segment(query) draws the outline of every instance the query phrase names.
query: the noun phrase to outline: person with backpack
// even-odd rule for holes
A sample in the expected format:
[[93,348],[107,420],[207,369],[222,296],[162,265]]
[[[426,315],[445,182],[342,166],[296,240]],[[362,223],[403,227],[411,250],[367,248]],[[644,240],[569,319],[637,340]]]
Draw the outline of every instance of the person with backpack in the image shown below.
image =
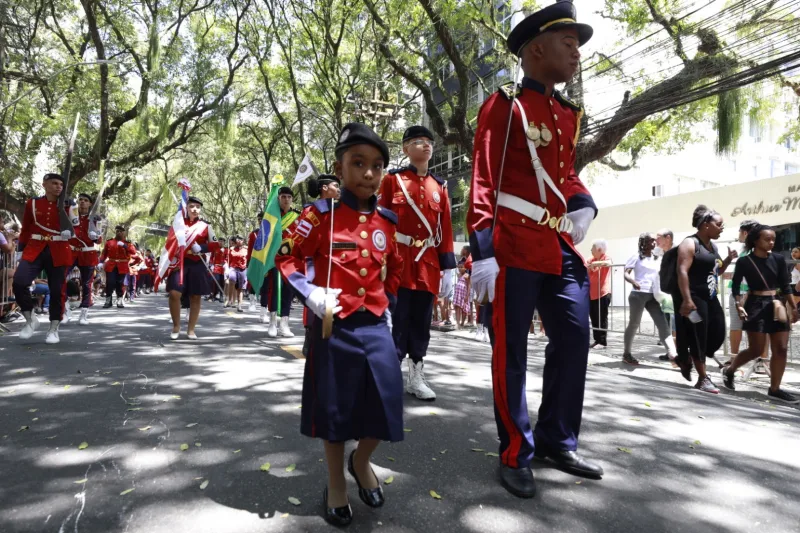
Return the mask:
[[671,335],[671,330],[661,309],[661,305],[656,299],[653,292],[654,282],[658,277],[660,264],[658,259],[653,252],[656,246],[656,238],[650,233],[642,233],[639,238],[638,245],[638,252],[627,261],[625,267],[625,280],[632,285],[633,289],[629,295],[630,317],[624,336],[624,343],[623,362],[632,365],[638,365],[639,361],[632,356],[631,349],[633,339],[640,326],[642,315],[645,310],[649,313],[657,329],[660,340],[667,349],[670,357],[674,357],[676,353],[675,343]]
[[[691,382],[692,363],[698,374],[698,380],[694,387],[703,392],[716,394],[720,392],[706,373],[705,359],[714,355],[725,340],[725,316],[718,297],[718,278],[739,254],[734,250],[729,250],[726,259],[722,260],[712,240],[718,240],[724,228],[724,221],[719,213],[703,205],[699,205],[693,213],[692,226],[697,229],[695,234],[685,239],[677,249],[677,259],[672,251],[665,253],[663,266],[665,275],[661,279],[663,285],[672,294],[675,308],[679,312],[676,321],[678,355],[675,361],[678,365],[684,378]],[[669,276],[669,271],[676,262],[675,275]]]
[[[771,340],[772,356],[770,363],[770,386],[768,392],[769,398],[796,405],[800,400],[780,387],[787,360],[788,342],[791,324],[797,321],[798,313],[785,258],[779,253],[774,253],[775,232],[770,226],[756,225],[747,235],[745,248],[752,253],[737,262],[732,282],[732,290],[738,314],[748,335],[748,348],[739,352],[729,367],[722,369],[723,383],[727,389],[735,390],[734,379],[736,370],[760,356],[767,342]],[[745,298],[741,291],[742,280],[746,280],[749,289]]]

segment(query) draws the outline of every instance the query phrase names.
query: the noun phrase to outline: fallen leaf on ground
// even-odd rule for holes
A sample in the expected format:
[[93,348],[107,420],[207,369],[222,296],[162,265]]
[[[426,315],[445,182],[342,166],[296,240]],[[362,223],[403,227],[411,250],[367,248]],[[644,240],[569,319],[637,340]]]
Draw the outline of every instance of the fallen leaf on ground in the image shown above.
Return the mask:
[[50,381],[46,381],[45,384],[46,385],[50,385],[51,383]]
[[471,451],[476,452],[485,452],[485,450],[481,448],[472,448]]
[[72,482],[75,484],[83,484],[87,482],[88,480],[87,478],[83,478],[83,479]]
[[172,395],[172,398],[175,399],[181,399],[181,396],[179,395]]
[[130,412],[134,411],[138,411],[141,410],[141,407],[132,407],[134,408],[129,408],[126,410]]
[[295,470],[296,468],[296,464],[292,464],[285,468],[286,472],[291,472]]
[[29,429],[29,426],[21,426],[19,430],[17,431],[20,432],[25,431]]
[[33,419],[32,417],[32,421],[38,421],[39,419],[38,417],[34,417]]
[[[87,388],[94,388],[98,386],[98,384],[91,384],[93,385],[88,385]],[[132,488],[131,490],[133,490]]]
[[56,435],[53,436],[45,437],[47,440],[51,440],[56,438]]
[[184,443],[180,445],[180,449],[181,451],[185,451],[189,449],[189,447],[188,443]]
[[638,421],[637,422],[641,420],[638,418],[630,418],[630,420],[634,421]]
[[184,426],[187,428],[189,428],[193,427],[197,425],[197,423],[191,423]]
[[651,407],[651,404],[649,402],[645,402],[644,405],[648,407]]
[[275,435],[274,438],[277,439],[283,439],[283,437],[278,435]]
[[484,455],[488,456],[493,457],[499,457],[499,454],[495,452],[488,452]]
[[118,381],[111,383],[112,386],[117,386],[122,384]]
[[413,429],[406,428],[404,428],[403,431],[408,433],[413,431],[411,430]]
[[132,488],[125,490],[120,493],[121,496],[128,494],[134,491],[135,489],[136,488]]
[[141,431],[147,431],[151,429],[153,427],[148,425],[142,428],[138,428],[140,432]]
[[201,490],[205,490],[205,489],[208,485],[209,484],[209,480],[206,480],[202,482],[199,487]]
[[472,438],[468,439],[469,441],[470,442],[475,443],[479,442],[478,441]]
[[701,419],[705,419],[705,416],[699,415],[698,414],[698,418]]
[[196,442],[194,443],[196,447],[202,447],[202,444],[200,442]]
[[444,454],[449,450],[445,449],[439,452],[440,454]]
[[13,394],[11,393],[15,392],[16,389],[10,389],[12,390],[8,390],[7,393],[8,394]]
[[436,491],[432,490],[430,490],[429,493],[432,498],[439,500],[443,499],[442,498]]
[[281,515],[281,518],[287,518],[289,515],[289,513],[285,513]]
[[71,387],[71,385],[64,385],[64,390],[69,390]]
[[269,472],[271,465],[271,463],[267,462],[260,466],[260,470],[265,472]]
[[391,457],[387,457],[387,461],[388,460],[392,462],[395,462],[396,460],[395,458]]
[[583,482],[581,481],[576,481],[575,484],[577,485],[579,485]]
[[241,452],[241,449],[239,449],[232,452],[235,454],[237,454]]
[[89,446],[88,442],[84,441],[78,447],[79,450],[82,450],[88,448]]
[[696,440],[692,443],[695,445],[700,445],[701,443],[701,441],[697,440]]
[[294,497],[289,497],[288,499],[289,503],[293,504],[293,505],[297,506],[301,505],[301,501],[298,499]]
[[104,375],[108,375],[112,373],[111,371],[107,371],[103,372]]
[[392,476],[390,476],[383,482],[388,485],[392,483],[394,481],[394,477]]
[[631,450],[627,448],[623,447],[618,447],[617,449],[625,453],[631,453]]
[[430,411],[429,414],[432,415],[438,415],[438,413],[433,411]]
[[33,413],[37,412],[39,410],[36,408],[32,408],[34,409],[29,409],[28,412]]

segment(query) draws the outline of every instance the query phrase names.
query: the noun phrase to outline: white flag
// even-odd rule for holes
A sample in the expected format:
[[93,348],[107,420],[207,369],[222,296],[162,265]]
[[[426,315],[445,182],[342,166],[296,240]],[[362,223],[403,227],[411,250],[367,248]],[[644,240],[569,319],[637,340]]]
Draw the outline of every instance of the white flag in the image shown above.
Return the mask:
[[305,154],[292,185],[293,187],[303,182],[307,179],[313,174],[315,170],[312,162],[308,154]]

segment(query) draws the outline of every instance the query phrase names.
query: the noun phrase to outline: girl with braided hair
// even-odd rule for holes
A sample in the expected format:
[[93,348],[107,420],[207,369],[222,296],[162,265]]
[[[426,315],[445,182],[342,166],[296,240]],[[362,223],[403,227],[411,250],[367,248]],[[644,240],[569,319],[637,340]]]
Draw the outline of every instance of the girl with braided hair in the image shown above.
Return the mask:
[[623,362],[632,365],[639,365],[638,360],[633,357],[631,353],[632,342],[639,328],[643,312],[647,310],[657,328],[660,340],[667,349],[670,358],[674,358],[676,354],[675,343],[671,335],[671,329],[661,308],[653,293],[655,282],[659,275],[660,260],[652,253],[656,246],[655,236],[651,233],[641,233],[638,242],[638,252],[627,261],[625,267],[625,280],[632,285],[633,289],[629,296],[630,316],[624,337],[624,345]]

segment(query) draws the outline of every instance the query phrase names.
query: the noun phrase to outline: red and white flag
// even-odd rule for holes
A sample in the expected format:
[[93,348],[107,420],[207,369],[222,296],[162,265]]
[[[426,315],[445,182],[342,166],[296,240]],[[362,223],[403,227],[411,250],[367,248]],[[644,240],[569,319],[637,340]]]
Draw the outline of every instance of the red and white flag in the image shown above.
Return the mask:
[[172,271],[176,268],[180,268],[180,278],[179,283],[183,285],[183,264],[184,252],[187,244],[185,218],[188,199],[188,194],[191,189],[189,182],[184,178],[177,183],[182,189],[181,199],[177,201],[177,210],[167,237],[164,249],[159,260],[159,266],[154,285],[157,291],[160,281],[164,278],[168,271]]

